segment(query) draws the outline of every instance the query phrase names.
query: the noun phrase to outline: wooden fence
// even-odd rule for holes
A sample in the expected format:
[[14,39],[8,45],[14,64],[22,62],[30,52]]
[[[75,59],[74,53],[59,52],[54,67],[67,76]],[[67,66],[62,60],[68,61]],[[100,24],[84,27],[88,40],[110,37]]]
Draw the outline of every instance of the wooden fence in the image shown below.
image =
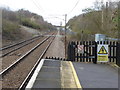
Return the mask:
[[116,60],[116,64],[120,67],[120,43],[117,44],[116,56],[117,56]]
[[[85,41],[81,42],[77,41],[71,41],[73,42],[69,42],[67,51],[68,55],[67,53],[68,57],[67,55],[68,58],[67,59],[71,61],[86,62],[90,62],[97,63],[97,46],[101,44],[107,44],[108,46],[108,54],[109,62],[111,62],[115,63],[120,66],[120,44],[117,43],[119,42],[111,41],[103,41],[105,42],[99,41],[98,42],[92,41]],[[78,45],[82,46],[80,45],[83,45],[84,46],[83,53],[78,53]]]

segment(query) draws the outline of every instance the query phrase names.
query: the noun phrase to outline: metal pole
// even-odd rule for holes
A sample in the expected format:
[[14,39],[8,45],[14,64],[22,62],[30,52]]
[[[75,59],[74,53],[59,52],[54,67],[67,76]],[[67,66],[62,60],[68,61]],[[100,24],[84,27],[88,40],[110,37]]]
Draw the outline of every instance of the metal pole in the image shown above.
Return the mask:
[[83,41],[83,29],[81,32],[81,41]]
[[[120,39],[120,0],[118,3],[118,39]],[[120,40],[117,41],[120,43]]]
[[67,58],[66,49],[67,48],[66,45],[67,44],[66,41],[66,26],[67,18],[67,14],[65,14],[65,60]]
[[109,28],[108,24],[109,26],[108,19],[109,15],[108,17],[109,13],[108,15],[108,2],[106,2],[106,14],[105,23],[106,23],[105,27],[105,31],[108,31],[108,26]]
[[102,32],[103,30],[104,25],[103,27],[104,22],[103,19],[104,20],[103,16],[104,18],[103,13],[104,15],[103,8],[104,10],[103,5],[103,0],[101,2],[102,16],[102,17],[101,21],[102,19],[102,24],[101,28]]

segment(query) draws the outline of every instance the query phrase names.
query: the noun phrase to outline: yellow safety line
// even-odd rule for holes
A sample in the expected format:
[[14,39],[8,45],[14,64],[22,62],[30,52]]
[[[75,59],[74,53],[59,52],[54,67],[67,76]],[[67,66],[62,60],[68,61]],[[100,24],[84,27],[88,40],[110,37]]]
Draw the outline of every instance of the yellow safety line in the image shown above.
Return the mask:
[[117,64],[112,64],[114,63],[110,64],[108,65],[110,65],[117,68],[120,68]]
[[120,68],[117,64],[114,64],[115,67]]
[[79,80],[75,70],[73,65],[71,61],[69,61],[70,65],[72,69],[73,74],[76,82],[77,88],[81,88],[82,90],[82,87]]

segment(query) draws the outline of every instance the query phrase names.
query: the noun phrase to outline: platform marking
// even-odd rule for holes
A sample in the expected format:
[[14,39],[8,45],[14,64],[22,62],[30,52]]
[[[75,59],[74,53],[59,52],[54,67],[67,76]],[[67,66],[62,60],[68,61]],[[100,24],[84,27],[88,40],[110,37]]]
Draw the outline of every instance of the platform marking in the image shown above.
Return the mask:
[[118,68],[120,68],[117,64],[109,64],[112,66]]
[[78,78],[77,74],[73,65],[72,62],[69,62],[72,69],[73,75],[75,79],[77,87],[81,89],[82,90],[82,87]]
[[46,59],[42,59],[36,69],[34,73],[26,87],[28,90],[28,88],[31,89],[32,88],[38,74],[42,67],[45,60]]

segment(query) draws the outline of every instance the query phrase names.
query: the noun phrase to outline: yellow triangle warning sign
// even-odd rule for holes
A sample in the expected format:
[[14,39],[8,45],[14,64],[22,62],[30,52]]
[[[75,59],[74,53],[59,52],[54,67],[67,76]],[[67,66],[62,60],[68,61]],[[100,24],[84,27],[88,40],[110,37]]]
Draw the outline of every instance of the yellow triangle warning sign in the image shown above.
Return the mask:
[[99,51],[98,54],[108,54],[104,46],[102,46]]

